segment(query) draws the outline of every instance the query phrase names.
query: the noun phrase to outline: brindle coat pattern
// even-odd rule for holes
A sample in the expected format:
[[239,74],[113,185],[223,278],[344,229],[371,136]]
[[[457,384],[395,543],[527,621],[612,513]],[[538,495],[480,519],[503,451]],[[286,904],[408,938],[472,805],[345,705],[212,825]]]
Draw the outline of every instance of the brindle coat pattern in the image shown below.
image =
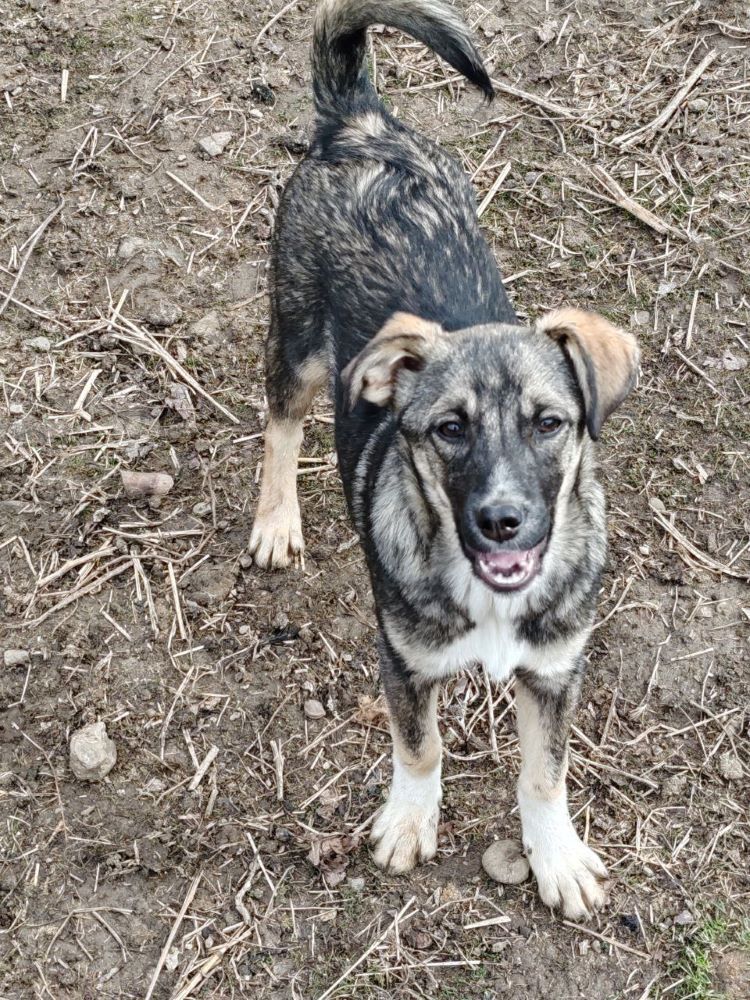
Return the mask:
[[[477,221],[474,193],[458,163],[443,150],[407,129],[385,110],[367,78],[363,62],[366,26],[377,21],[400,27],[435,49],[489,95],[492,88],[463,22],[443,0],[327,0],[318,8],[313,45],[313,85],[318,116],[315,138],[282,197],[274,238],[267,364],[269,420],[261,495],[250,546],[259,565],[280,566],[303,555],[295,476],[304,413],[330,371],[336,408],[336,446],[349,509],[365,550],[380,629],[380,665],[394,740],[394,781],[388,802],[373,826],[377,863],[401,871],[434,854],[440,789],[440,741],[436,717],[438,681],[479,659],[500,679],[515,671],[523,762],[519,792],[524,839],[544,901],[577,918],[603,902],[603,864],[574,832],[565,801],[567,733],[582,674],[582,650],[590,628],[606,549],[603,494],[595,478],[592,438],[633,385],[638,360],[635,342],[599,316],[562,309],[529,328],[519,325]],[[500,498],[512,500],[525,515],[516,536],[504,547],[521,551],[546,544],[539,574],[518,592],[497,593],[473,572],[475,549],[503,549],[477,532],[477,509]],[[449,420],[461,422],[461,440],[446,440],[439,429]],[[542,433],[540,421],[551,413],[561,424],[553,434]]]

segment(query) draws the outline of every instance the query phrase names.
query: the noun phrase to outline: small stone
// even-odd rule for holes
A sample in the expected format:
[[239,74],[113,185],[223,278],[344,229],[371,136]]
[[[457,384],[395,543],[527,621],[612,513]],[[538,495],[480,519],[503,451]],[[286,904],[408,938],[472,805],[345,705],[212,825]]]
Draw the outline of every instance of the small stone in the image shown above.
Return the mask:
[[528,861],[523,855],[523,848],[520,842],[513,840],[506,840],[493,843],[485,851],[482,857],[482,865],[485,871],[493,880],[501,883],[514,885],[522,882],[529,876],[530,868]]
[[6,649],[3,657],[5,667],[11,667],[24,666],[28,664],[30,660],[30,656],[28,650],[16,649]]
[[503,25],[501,18],[494,14],[484,14],[479,23],[479,27],[482,32],[489,37],[502,33]]
[[709,104],[708,100],[699,97],[693,99],[688,102],[688,106],[690,110],[698,112],[704,111],[708,108]]
[[137,499],[147,497],[164,497],[174,486],[174,478],[167,473],[151,472],[137,472],[126,470],[121,470],[121,479],[125,495],[130,499]]
[[103,779],[115,765],[117,758],[115,743],[108,737],[104,722],[90,724],[75,732],[70,740],[70,766],[75,776],[80,780],[95,781]]
[[117,250],[117,257],[124,261],[129,261],[137,254],[147,249],[149,245],[148,241],[140,237],[128,235],[122,238]]
[[201,606],[214,606],[227,599],[236,581],[237,569],[230,563],[217,564],[210,561],[202,564],[196,572],[188,578],[188,596]]
[[694,922],[695,918],[689,911],[685,910],[674,917],[674,924],[680,926],[685,926]]
[[662,790],[664,796],[671,799],[680,798],[685,791],[687,783],[687,777],[683,774],[674,774],[663,781]]
[[9,403],[9,413],[12,415],[23,415],[24,411],[23,405],[19,403]]
[[730,751],[725,751],[719,758],[719,770],[722,777],[729,781],[741,781],[743,778],[743,771],[741,761],[735,754]]
[[362,877],[352,877],[348,879],[348,885],[353,891],[358,893],[363,891],[365,887],[365,879]]
[[543,23],[536,31],[537,36],[542,43],[546,44],[552,41],[556,36],[558,32],[558,25],[556,21],[547,18]]
[[195,412],[189,392],[186,386],[180,383],[170,383],[169,389],[169,393],[165,398],[166,405],[172,409],[184,420],[189,423],[195,423]]
[[653,497],[650,501],[650,506],[652,510],[658,513],[662,514],[666,513],[666,507],[664,503],[657,497]]
[[233,138],[233,132],[218,132],[208,136],[204,137],[198,140],[198,146],[211,157],[220,155]]
[[286,630],[290,622],[288,615],[281,609],[275,616],[272,624],[273,624],[274,631],[279,632]]
[[165,298],[155,291],[147,290],[139,296],[139,318],[150,325],[161,328],[169,327],[179,322],[182,316],[182,310],[179,305]]
[[202,517],[212,512],[212,504],[208,501],[199,501],[192,507],[191,511],[195,516]]
[[221,341],[223,338],[223,332],[221,318],[219,314],[216,310],[212,310],[191,324],[188,330],[189,335],[207,342]]
[[315,699],[308,699],[304,704],[304,711],[306,716],[310,719],[316,720],[325,717],[326,713],[325,709],[321,702]]
[[51,342],[47,336],[38,336],[24,341],[25,347],[31,350],[41,353],[49,352],[51,348]]

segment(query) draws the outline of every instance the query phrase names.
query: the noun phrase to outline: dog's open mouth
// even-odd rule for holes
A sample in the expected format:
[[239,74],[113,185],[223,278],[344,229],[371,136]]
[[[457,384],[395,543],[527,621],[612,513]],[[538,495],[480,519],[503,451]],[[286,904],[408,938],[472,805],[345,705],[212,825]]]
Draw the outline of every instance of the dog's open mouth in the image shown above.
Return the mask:
[[485,552],[473,552],[472,557],[475,572],[484,582],[495,590],[504,592],[520,590],[534,579],[540,571],[542,558],[546,543],[546,539],[529,550]]

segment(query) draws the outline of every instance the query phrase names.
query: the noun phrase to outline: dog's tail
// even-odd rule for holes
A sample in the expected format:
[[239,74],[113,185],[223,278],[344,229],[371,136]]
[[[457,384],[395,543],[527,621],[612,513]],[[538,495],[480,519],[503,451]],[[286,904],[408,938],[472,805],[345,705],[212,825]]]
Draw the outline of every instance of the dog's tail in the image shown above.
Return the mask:
[[372,24],[381,24],[401,30],[428,46],[479,88],[489,100],[494,94],[492,84],[464,21],[446,0],[321,0],[315,18],[312,57],[313,87],[317,112],[324,117],[336,117],[373,106],[378,100],[368,76],[365,62],[366,28]]

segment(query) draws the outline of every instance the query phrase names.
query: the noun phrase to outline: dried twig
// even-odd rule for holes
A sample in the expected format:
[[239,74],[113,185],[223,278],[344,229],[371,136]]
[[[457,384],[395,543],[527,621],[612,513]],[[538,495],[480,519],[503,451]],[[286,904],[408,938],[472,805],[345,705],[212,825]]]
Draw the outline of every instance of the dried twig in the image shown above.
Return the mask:
[[614,144],[622,146],[628,146],[640,139],[645,138],[666,124],[680,106],[686,97],[707,69],[711,65],[718,55],[717,50],[711,50],[699,64],[665,107],[653,120],[626,134],[615,139]]
[[16,289],[27,265],[31,255],[37,243],[46,229],[62,210],[66,201],[62,199],[56,208],[39,224],[25,244],[26,250],[16,273],[15,277],[9,290],[0,304],[0,316],[4,312]]
[[387,937],[394,929],[398,928],[401,921],[415,902],[417,897],[412,896],[396,915],[393,920],[381,934],[377,936],[371,944],[360,956],[338,979],[319,996],[317,1000],[327,1000],[337,989],[372,953]]
[[605,169],[598,164],[584,164],[585,167],[607,192],[613,203],[661,234],[669,233],[683,239],[687,238],[686,234],[660,219],[652,212],[631,198]]
[[161,952],[149,986],[143,1000],[150,1000],[174,940],[199,886],[203,874],[201,870],[193,879],[188,888],[187,893]]
[[651,508],[655,520],[669,534],[688,552],[704,566],[713,572],[747,581],[750,580],[750,573],[735,571],[727,565],[718,562],[697,547],[658,510],[652,504]]

